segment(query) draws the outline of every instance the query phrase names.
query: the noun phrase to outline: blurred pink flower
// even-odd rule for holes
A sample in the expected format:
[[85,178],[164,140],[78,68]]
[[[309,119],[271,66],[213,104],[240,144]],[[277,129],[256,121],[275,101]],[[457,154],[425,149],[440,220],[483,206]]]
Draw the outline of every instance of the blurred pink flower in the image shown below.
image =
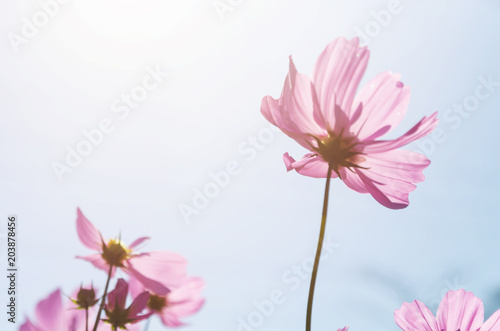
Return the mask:
[[137,296],[129,307],[125,308],[127,296],[128,296],[128,284],[124,279],[120,278],[118,280],[114,290],[108,293],[105,311],[108,319],[102,319],[111,325],[115,329],[121,328],[123,329],[127,329],[129,324],[134,324],[150,317],[152,313],[147,313],[142,315],[138,315],[146,308],[149,298],[149,292],[145,291]]
[[[198,277],[188,277],[180,287],[172,290],[171,292],[165,295],[159,295],[151,292],[147,307],[149,311],[159,316],[163,324],[168,327],[176,327],[186,325],[180,319],[193,314],[200,310],[205,301],[201,296],[201,292],[204,286],[204,281]],[[132,297],[137,298],[143,291],[148,290],[138,281],[131,279],[129,283]]]
[[139,245],[150,238],[146,237],[141,237],[128,246],[116,239],[112,239],[106,242],[102,238],[100,232],[91,224],[78,207],[77,212],[77,233],[82,244],[91,249],[98,251],[99,253],[83,257],[76,257],[91,262],[94,266],[107,272],[113,267],[113,274],[117,267],[121,268],[125,273],[141,282],[146,287],[159,294],[165,294],[169,292],[171,287],[177,287],[181,285],[186,275],[186,268],[187,262],[184,257],[176,253],[167,251],[157,251],[146,253],[136,254],[133,250]]
[[57,289],[46,298],[40,301],[37,305],[35,310],[36,322],[38,323],[32,323],[28,317],[25,323],[20,326],[20,331],[71,331],[76,330],[75,325],[77,325],[75,315],[69,313],[67,309],[63,308],[61,297],[61,293],[59,289]]
[[400,81],[400,75],[387,71],[378,75],[364,86],[356,96],[355,94],[368,62],[369,52],[366,47],[360,47],[358,37],[349,41],[344,38],[338,38],[329,44],[318,58],[311,80],[306,75],[298,73],[290,56],[289,71],[280,98],[276,100],[269,96],[263,98],[261,110],[266,119],[311,152],[298,162],[285,152],[284,159],[288,171],[294,169],[302,175],[319,178],[327,177],[329,165],[332,170],[332,178],[340,177],[348,187],[360,193],[369,193],[381,204],[392,209],[400,209],[409,205],[408,194],[416,188],[414,184],[424,180],[423,170],[431,163],[424,155],[399,149],[399,148],[425,136],[433,130],[437,124],[436,113],[424,118],[400,138],[393,140],[376,140],[398,125],[404,116],[409,102],[410,89]]
[[[85,310],[77,310],[78,306],[68,300],[68,304],[63,304],[60,290],[58,289],[53,292],[46,298],[40,301],[37,305],[35,311],[36,323],[33,323],[29,318],[20,326],[19,331],[85,331]],[[98,325],[98,331],[111,331],[111,326],[103,323]],[[139,331],[137,327],[133,327],[128,329],[131,331]],[[93,321],[92,315],[89,320]]]
[[336,330],[338,331],[348,331],[349,327],[347,326],[341,329]]
[[483,325],[484,317],[484,310],[482,301],[470,292],[461,289],[456,291],[449,291],[442,300],[438,308],[436,316],[421,302],[416,300],[411,303],[403,303],[402,307],[395,311],[394,315],[397,325],[405,331],[500,331],[500,310],[497,310]]

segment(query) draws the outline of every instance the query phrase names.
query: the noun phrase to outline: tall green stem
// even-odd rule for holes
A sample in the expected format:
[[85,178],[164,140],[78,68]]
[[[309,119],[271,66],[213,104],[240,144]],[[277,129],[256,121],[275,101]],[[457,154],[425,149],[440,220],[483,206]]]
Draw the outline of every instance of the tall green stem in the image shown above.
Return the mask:
[[306,327],[306,331],[311,331],[312,312],[314,292],[315,288],[317,273],[324,239],[326,224],[328,204],[329,194],[329,190],[331,178],[332,167],[329,164],[324,197],[323,210],[322,215],[321,226],[317,249],[312,274],[309,292],[309,295],[307,308]]
[[104,305],[108,289],[112,273],[113,267],[114,266],[110,266],[109,273],[108,271],[108,276],[104,291],[100,305],[95,322],[93,329],[93,331],[96,331],[99,323],[101,314],[104,307]]

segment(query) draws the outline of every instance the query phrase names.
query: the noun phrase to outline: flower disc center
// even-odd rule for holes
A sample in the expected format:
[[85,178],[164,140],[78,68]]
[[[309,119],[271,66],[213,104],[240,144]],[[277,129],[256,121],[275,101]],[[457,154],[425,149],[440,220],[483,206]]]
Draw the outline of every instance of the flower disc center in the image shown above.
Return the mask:
[[151,294],[149,298],[148,304],[148,308],[156,312],[161,312],[163,308],[167,306],[167,300],[165,296],[160,296],[153,294]]
[[107,265],[114,266],[123,267],[123,261],[129,258],[129,255],[132,251],[126,247],[120,240],[111,239],[107,245],[103,244],[103,251],[102,256],[104,260],[109,264]]
[[364,168],[358,165],[359,164],[366,160],[360,155],[365,154],[356,148],[360,143],[353,137],[343,136],[343,129],[339,135],[332,132],[329,132],[327,137],[321,138],[314,137],[317,143],[318,147],[312,147],[322,159],[327,162],[333,171],[342,179],[339,170],[343,167],[347,168],[352,171],[352,168]]

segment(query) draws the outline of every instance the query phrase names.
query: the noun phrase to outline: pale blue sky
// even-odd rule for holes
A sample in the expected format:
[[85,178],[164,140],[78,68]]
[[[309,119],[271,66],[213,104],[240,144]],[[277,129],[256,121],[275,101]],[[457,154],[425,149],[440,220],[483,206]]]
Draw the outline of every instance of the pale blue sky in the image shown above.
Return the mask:
[[[68,294],[83,281],[102,285],[106,275],[73,256],[90,253],[76,238],[75,223],[77,205],[107,238],[120,234],[128,242],[146,234],[153,238],[144,250],[168,249],[181,253],[189,259],[189,273],[205,278],[207,304],[201,312],[189,319],[185,331],[238,330],[239,320],[248,320],[256,310],[255,305],[281,292],[280,303],[255,329],[261,331],[304,330],[308,281],[292,274],[314,254],[319,229],[324,181],[286,172],[281,157],[285,151],[298,158],[306,151],[281,133],[269,134],[268,125],[259,112],[263,95],[279,96],[288,67],[288,55],[293,55],[298,71],[310,74],[316,58],[328,42],[340,36],[353,37],[357,31],[369,31],[371,57],[362,85],[381,71],[390,70],[401,73],[403,82],[413,90],[406,118],[389,136],[401,134],[424,116],[439,110],[443,138],[407,147],[427,153],[433,164],[425,171],[426,179],[410,196],[410,207],[400,211],[386,210],[370,196],[353,192],[336,179],[332,184],[327,233],[332,251],[320,267],[313,318],[313,330],[332,330],[349,324],[352,330],[397,330],[392,313],[405,301],[420,299],[434,310],[446,289],[463,287],[483,299],[487,316],[500,307],[499,222],[498,132],[500,96],[499,46],[500,4],[496,1],[401,1],[394,8],[393,1],[242,1],[220,17],[210,1],[73,0],[63,5],[37,34],[19,45],[17,53],[9,41],[9,32],[22,36],[23,17],[31,17],[41,10],[37,1],[13,1],[0,4],[1,39],[0,56],[0,131],[2,191],[0,196],[2,215],[19,215],[19,319],[33,315],[35,303],[59,286]],[[81,130],[92,130],[108,118],[114,129],[60,182],[52,169],[54,162],[64,163],[68,146],[74,149],[85,137]],[[237,174],[187,223],[178,207],[193,204],[194,193],[213,182],[211,175],[229,167]],[[480,84],[491,92],[469,111],[453,108],[472,101]],[[135,90],[140,100],[144,78],[148,87],[146,99],[128,107],[121,98]],[[389,7],[396,11],[379,24],[374,15]],[[6,279],[0,278],[0,301],[5,302]],[[15,330],[3,317],[0,322],[2,330]],[[251,146],[253,137],[260,136],[260,151]],[[157,74],[157,81],[146,78],[152,70],[170,75]],[[156,320],[150,330],[162,330]]]

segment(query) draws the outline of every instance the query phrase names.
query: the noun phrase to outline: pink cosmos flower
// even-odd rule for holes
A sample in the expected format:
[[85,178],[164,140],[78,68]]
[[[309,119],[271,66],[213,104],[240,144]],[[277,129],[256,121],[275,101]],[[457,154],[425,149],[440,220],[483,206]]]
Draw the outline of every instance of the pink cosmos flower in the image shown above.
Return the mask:
[[[204,286],[204,281],[198,277],[188,277],[180,287],[165,295],[160,295],[151,293],[147,306],[149,311],[159,316],[163,324],[168,327],[176,327],[186,325],[180,319],[193,314],[200,310],[205,301],[201,296],[201,292]],[[135,298],[139,296],[143,291],[147,290],[141,283],[133,279],[129,281],[131,295]]]
[[129,324],[134,324],[150,317],[152,313],[147,313],[142,315],[138,315],[146,308],[149,298],[149,292],[145,291],[137,296],[129,307],[125,308],[127,296],[128,296],[128,284],[124,279],[120,278],[117,282],[115,289],[108,294],[105,312],[108,318],[103,320],[113,326],[113,331],[119,328],[123,329],[127,329]]
[[99,253],[83,257],[76,257],[91,262],[94,266],[107,272],[113,267],[112,275],[116,268],[120,268],[132,278],[136,279],[155,292],[163,295],[168,293],[172,287],[179,287],[186,276],[186,267],[187,261],[179,254],[167,251],[159,251],[137,254],[133,250],[140,244],[149,239],[148,237],[142,237],[136,240],[127,247],[124,243],[116,239],[112,239],[105,242],[102,237],[99,231],[91,224],[78,207],[77,212],[77,230],[79,238],[83,245],[91,249],[98,251]]
[[46,298],[40,301],[35,308],[36,323],[33,323],[28,317],[25,323],[20,326],[20,331],[59,331],[76,330],[75,326],[76,322],[76,316],[69,314],[69,311],[63,307],[60,290],[58,288]]
[[420,154],[399,149],[401,147],[430,133],[437,124],[436,113],[424,118],[400,138],[393,140],[377,140],[399,124],[406,112],[411,90],[400,81],[400,75],[387,71],[378,75],[362,88],[359,93],[355,94],[368,62],[369,52],[366,47],[360,47],[358,37],[349,41],[344,38],[338,38],[329,44],[317,60],[311,80],[306,75],[298,73],[290,56],[289,71],[280,98],[276,100],[269,96],[263,98],[261,110],[266,119],[311,152],[298,161],[285,153],[283,158],[288,171],[294,169],[302,175],[319,178],[326,178],[330,166],[332,178],[340,177],[348,187],[360,193],[369,193],[381,204],[392,209],[404,208],[409,205],[408,194],[416,188],[414,184],[424,180],[423,170],[431,163],[426,157]]
[[[26,322],[20,326],[19,331],[85,331],[85,311],[81,310],[76,310],[78,306],[69,301],[68,304],[63,304],[62,300],[61,291],[58,289],[53,292],[46,298],[40,301],[37,305],[35,310],[36,322],[35,324],[28,318],[26,318]],[[98,331],[111,331],[111,326],[103,323],[98,325]],[[132,328],[128,328],[129,331],[139,331],[140,329],[133,326]],[[89,316],[90,321],[94,320],[95,316]]]
[[394,314],[396,322],[401,329],[407,331],[500,331],[500,310],[497,310],[483,325],[484,317],[484,310],[482,301],[470,292],[461,289],[456,291],[449,291],[442,300],[438,308],[436,316],[421,302],[416,300],[411,303],[404,303],[400,309],[396,310]]

